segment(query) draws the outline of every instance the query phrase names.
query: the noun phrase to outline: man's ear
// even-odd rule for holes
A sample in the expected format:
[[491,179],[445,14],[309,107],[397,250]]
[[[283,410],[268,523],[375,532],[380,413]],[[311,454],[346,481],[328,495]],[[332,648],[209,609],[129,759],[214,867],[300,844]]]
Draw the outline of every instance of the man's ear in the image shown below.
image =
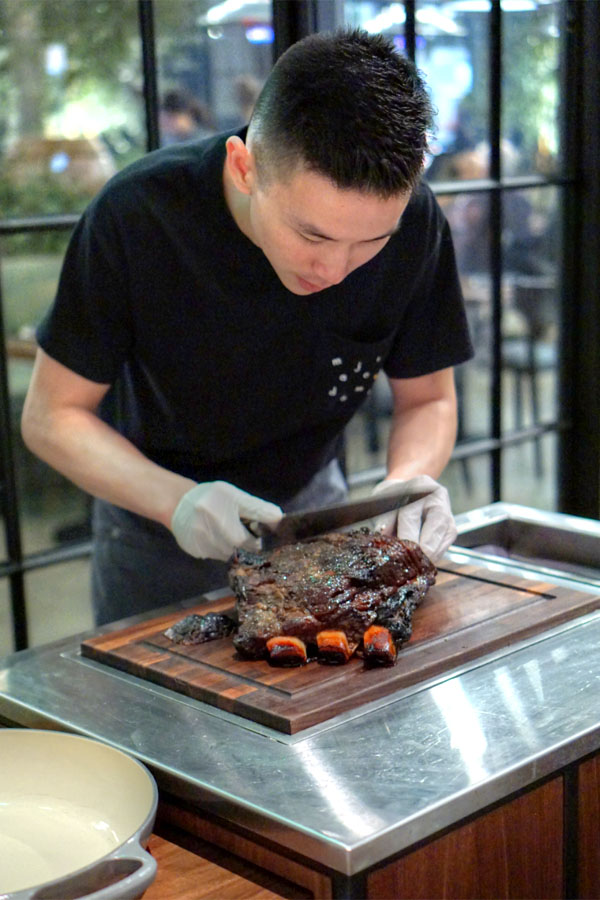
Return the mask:
[[236,188],[241,192],[245,194],[251,194],[256,179],[255,172],[254,157],[242,139],[238,136],[232,136],[226,140],[226,167],[228,175]]

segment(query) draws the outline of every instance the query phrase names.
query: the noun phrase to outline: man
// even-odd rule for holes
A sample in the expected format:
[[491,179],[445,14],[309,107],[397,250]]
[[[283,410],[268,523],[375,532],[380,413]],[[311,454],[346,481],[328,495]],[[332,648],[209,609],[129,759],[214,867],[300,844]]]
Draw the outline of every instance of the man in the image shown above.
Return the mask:
[[210,136],[216,133],[212,125],[209,109],[201,102],[184,90],[172,90],[167,92],[163,99],[159,114],[159,123],[162,146]]
[[358,31],[312,36],[293,46],[276,64],[257,102],[248,131],[157,151],[115,176],[82,216],[67,252],[55,303],[38,330],[39,350],[23,415],[23,437],[33,451],[96,497],[92,567],[93,598],[98,624],[225,585],[225,562],[234,546],[256,547],[256,540],[243,523],[257,520],[273,526],[285,510],[339,501],[346,489],[337,461],[343,430],[382,367],[391,379],[394,404],[386,480],[377,490],[414,477],[433,491],[429,498],[380,523],[420,542],[435,560],[456,535],[446,490],[435,482],[450,457],[456,434],[456,403],[452,367],[472,355],[448,227],[429,189],[419,184],[432,114],[426,90],[414,67],[382,38]]

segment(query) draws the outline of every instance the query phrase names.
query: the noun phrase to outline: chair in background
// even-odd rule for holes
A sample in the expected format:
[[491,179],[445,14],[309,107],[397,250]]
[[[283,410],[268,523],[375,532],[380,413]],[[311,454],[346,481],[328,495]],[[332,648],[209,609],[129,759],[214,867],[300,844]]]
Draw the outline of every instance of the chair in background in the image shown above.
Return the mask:
[[[558,323],[558,296],[554,276],[518,275],[512,280],[513,309],[520,314],[523,324],[522,333],[504,335],[502,341],[502,363],[505,371],[511,372],[514,377],[514,402],[516,429],[525,427],[524,405],[525,391],[529,389],[532,425],[538,425],[541,419],[540,373],[557,370],[558,350],[556,338]],[[536,475],[541,478],[543,467],[540,438],[535,439],[535,459]]]

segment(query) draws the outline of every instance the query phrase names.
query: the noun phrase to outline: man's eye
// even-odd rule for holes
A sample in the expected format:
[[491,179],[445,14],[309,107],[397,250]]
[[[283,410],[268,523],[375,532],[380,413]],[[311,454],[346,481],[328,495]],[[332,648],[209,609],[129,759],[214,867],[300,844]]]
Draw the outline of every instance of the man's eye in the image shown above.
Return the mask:
[[309,236],[301,233],[301,237],[306,241],[312,243],[321,243],[321,239],[313,236]]

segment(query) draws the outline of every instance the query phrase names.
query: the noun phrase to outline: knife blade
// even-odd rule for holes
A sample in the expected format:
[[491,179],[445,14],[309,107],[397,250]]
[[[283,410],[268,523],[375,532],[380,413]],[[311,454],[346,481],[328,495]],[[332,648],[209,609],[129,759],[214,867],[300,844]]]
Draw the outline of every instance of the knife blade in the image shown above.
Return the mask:
[[262,523],[251,523],[253,533],[260,537],[263,550],[270,550],[283,544],[295,542],[302,539],[342,529],[399,508],[428,496],[431,491],[418,491],[402,486],[396,491],[340,504],[322,507],[284,515],[276,527],[272,529]]

